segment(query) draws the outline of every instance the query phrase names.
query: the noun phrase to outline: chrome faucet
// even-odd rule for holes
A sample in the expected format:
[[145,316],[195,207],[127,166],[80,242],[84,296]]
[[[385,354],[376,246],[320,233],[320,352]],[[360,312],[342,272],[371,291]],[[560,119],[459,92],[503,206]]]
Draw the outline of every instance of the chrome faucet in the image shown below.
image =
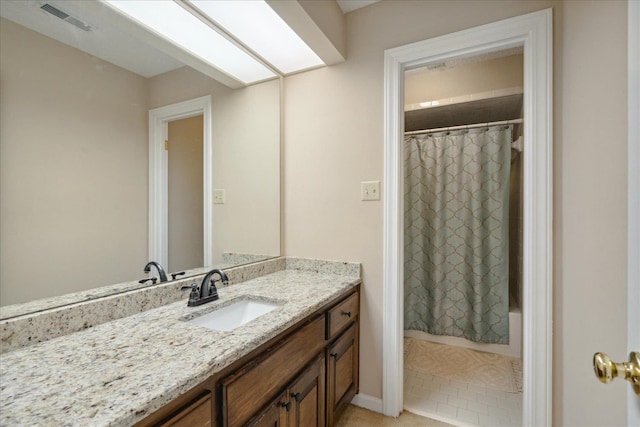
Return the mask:
[[[219,299],[215,282],[221,282],[224,286],[228,286],[228,276],[221,270],[217,269],[213,269],[206,274],[198,290],[198,286],[194,283],[190,285],[183,286],[181,290],[187,290],[191,289],[191,293],[188,302],[188,306],[197,306]],[[220,277],[217,280],[212,277],[216,274]]]
[[152,261],[148,262],[144,268],[144,273],[149,273],[152,266],[156,267],[160,277],[160,283],[168,281],[167,276],[164,269],[163,268],[158,262]]

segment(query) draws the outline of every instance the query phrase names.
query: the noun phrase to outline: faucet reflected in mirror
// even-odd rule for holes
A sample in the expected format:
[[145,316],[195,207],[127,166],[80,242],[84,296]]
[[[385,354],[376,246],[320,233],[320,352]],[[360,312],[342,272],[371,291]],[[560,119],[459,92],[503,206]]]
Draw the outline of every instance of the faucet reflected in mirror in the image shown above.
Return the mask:
[[166,282],[168,281],[166,273],[164,269],[161,264],[155,261],[150,261],[145,265],[144,270],[145,273],[150,273],[151,269],[152,266],[156,268],[158,272],[160,279],[160,283]]

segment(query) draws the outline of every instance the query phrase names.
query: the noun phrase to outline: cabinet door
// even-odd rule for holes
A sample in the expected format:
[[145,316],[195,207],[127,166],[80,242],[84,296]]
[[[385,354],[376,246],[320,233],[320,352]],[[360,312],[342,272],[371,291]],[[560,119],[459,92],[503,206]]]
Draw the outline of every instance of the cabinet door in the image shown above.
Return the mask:
[[287,427],[287,416],[292,404],[287,401],[285,393],[282,393],[275,401],[253,418],[244,426],[249,427]]
[[222,427],[236,427],[243,426],[255,414],[257,409],[261,408],[288,386],[286,385],[324,348],[325,324],[325,317],[321,315],[313,319],[299,330],[275,345],[260,356],[223,380],[221,389],[222,401]]
[[295,381],[288,389],[289,396],[292,406],[289,415],[289,427],[324,427],[325,417],[325,359],[322,353]]
[[359,349],[358,342],[358,323],[356,322],[349,327],[327,351],[328,355],[327,362],[327,425],[330,427],[334,425],[335,421],[339,415],[353,399],[358,390]]

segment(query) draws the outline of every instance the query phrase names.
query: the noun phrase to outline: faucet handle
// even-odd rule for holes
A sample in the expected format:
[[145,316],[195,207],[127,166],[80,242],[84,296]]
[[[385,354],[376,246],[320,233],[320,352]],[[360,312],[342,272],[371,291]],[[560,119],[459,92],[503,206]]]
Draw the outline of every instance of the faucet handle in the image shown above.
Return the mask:
[[153,278],[148,278],[139,280],[138,282],[141,284],[143,284],[149,281],[153,282],[151,283],[156,285],[157,277],[151,277]]
[[189,301],[194,301],[198,300],[199,296],[199,293],[198,286],[195,282],[190,285],[183,285],[180,289],[181,291],[190,290]]
[[182,272],[177,272],[171,273],[172,280],[174,280],[179,276],[184,275],[187,273],[184,271],[180,271]]

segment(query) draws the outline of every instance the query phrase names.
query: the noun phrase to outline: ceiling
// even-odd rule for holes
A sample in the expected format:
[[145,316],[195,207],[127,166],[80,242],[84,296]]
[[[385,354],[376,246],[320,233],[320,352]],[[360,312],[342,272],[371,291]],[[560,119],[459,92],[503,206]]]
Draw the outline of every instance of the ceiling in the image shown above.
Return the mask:
[[[101,3],[78,0],[34,0],[30,1],[18,0],[0,0],[0,16],[70,46],[147,78],[162,74],[184,66],[185,62],[177,59],[160,46],[155,46],[128,30],[123,22],[123,18],[108,7],[97,7]],[[87,32],[41,9],[46,2],[92,28]],[[337,0],[344,14],[365,7],[380,0]],[[193,64],[188,64],[207,74],[211,74]]]
[[412,131],[455,126],[517,119],[522,117],[523,94],[516,94],[467,102],[414,110],[405,112],[405,131]]
[[[117,25],[117,16],[104,16],[109,13],[109,8],[104,8],[98,13],[84,7],[81,1],[30,1],[0,0],[0,13],[2,17],[101,59],[121,67],[141,76],[149,78],[184,66],[184,64],[158,49],[153,47],[127,32]],[[49,3],[61,10],[92,27],[92,31],[85,31],[39,8],[45,3]]]
[[337,2],[343,12],[343,13],[347,13],[357,9],[359,9],[377,2],[381,0],[337,0]]

